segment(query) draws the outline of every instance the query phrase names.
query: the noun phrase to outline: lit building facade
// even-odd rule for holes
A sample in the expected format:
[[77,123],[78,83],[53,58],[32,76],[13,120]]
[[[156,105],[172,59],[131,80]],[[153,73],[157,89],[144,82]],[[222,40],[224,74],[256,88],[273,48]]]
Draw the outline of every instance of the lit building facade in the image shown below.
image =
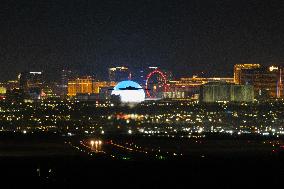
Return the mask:
[[76,96],[76,94],[81,93],[89,93],[89,94],[93,93],[93,78],[91,76],[87,76],[82,78],[76,78],[78,79],[68,81],[68,96]]
[[24,89],[25,91],[31,88],[41,88],[43,83],[43,76],[42,72],[21,72],[19,76],[19,85],[20,89]]
[[58,92],[57,87],[55,84],[48,84],[50,85],[45,85],[42,90],[42,99],[54,98],[58,98],[60,97],[59,93],[56,93],[57,90]]
[[112,82],[102,81],[95,81],[97,82],[93,82],[93,93],[98,94],[100,93],[102,88],[106,88],[113,87],[117,84],[117,82],[113,82],[112,80]]
[[230,83],[234,83],[234,79],[232,78],[221,78],[217,77],[207,78],[192,76],[194,77],[188,78],[182,78],[179,80],[173,81],[169,81],[169,88],[168,86],[169,92],[173,92],[177,94],[169,96],[176,96],[185,98],[189,98],[196,99],[196,95],[199,95],[200,89],[201,86],[207,83],[212,82],[219,82]]
[[12,90],[18,88],[19,88],[19,81],[17,80],[10,80],[6,82],[1,85],[7,89],[5,90]]
[[248,70],[250,70],[260,68],[260,64],[238,64],[234,65],[234,83],[237,84],[241,84],[242,82],[241,76],[243,71]]
[[109,68],[108,73],[109,71],[109,81],[118,82],[126,80],[130,80],[131,78],[131,74],[129,68],[127,67],[121,66],[123,67],[115,67]]
[[60,86],[59,84],[60,88],[60,96],[63,97],[67,95],[68,91],[68,81],[71,80],[75,80],[76,76],[76,74],[70,70],[67,70],[65,69],[61,71],[61,75]]
[[5,87],[1,87],[0,85],[0,95],[6,94],[6,88]]
[[163,92],[162,96],[163,94],[162,98],[171,99],[182,99],[186,98],[185,96],[185,92],[183,91],[175,91],[171,92]]
[[207,78],[192,76],[194,77],[188,78],[182,78],[176,82],[176,85],[186,86],[188,85],[193,86],[197,86],[195,85],[199,86],[205,84],[209,82],[219,82],[234,83],[234,79],[232,78],[225,78],[217,77]]
[[253,102],[254,98],[254,93],[253,86],[251,85],[240,85],[232,84],[221,82],[211,82],[213,83],[208,83],[201,86],[200,91],[200,95],[199,95],[201,103],[202,102],[218,102],[222,101],[237,102]]
[[89,94],[87,95],[95,94],[100,95],[98,94],[105,93],[105,90],[101,90],[106,88],[109,89],[113,87],[117,84],[116,82],[100,81],[94,81],[94,79],[92,77],[88,76],[86,77],[79,78],[72,80],[68,81],[68,96],[72,97],[77,96],[79,95],[77,94]]
[[243,70],[240,75],[240,78],[241,84],[249,84],[254,86],[255,96],[257,99],[278,98],[282,98],[284,97],[283,90],[283,74],[282,72],[283,68],[279,66],[272,66],[268,67],[262,67],[254,69],[247,70]]
[[41,97],[42,90],[43,86],[43,76],[42,72],[23,72],[18,75],[19,82],[19,89],[29,96],[29,98],[34,99],[40,99]]

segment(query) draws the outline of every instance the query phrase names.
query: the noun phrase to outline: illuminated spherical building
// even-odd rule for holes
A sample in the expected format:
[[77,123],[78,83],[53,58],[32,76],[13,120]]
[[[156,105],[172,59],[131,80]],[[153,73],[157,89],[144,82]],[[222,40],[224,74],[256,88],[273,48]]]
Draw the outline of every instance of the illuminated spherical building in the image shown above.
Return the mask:
[[137,83],[133,81],[127,80],[128,81],[123,81],[118,83],[114,88],[111,94],[114,95],[119,95],[122,103],[137,103],[141,102],[145,100],[145,93],[142,87]]

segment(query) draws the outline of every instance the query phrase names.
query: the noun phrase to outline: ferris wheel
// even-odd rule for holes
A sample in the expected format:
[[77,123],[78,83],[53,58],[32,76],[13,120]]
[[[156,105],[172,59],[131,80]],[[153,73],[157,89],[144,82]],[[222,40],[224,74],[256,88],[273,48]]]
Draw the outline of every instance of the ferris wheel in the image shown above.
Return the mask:
[[158,70],[154,70],[147,75],[146,80],[145,86],[146,90],[146,94],[148,98],[157,98],[159,94],[159,93],[168,91],[167,90],[167,78],[165,74],[162,71]]

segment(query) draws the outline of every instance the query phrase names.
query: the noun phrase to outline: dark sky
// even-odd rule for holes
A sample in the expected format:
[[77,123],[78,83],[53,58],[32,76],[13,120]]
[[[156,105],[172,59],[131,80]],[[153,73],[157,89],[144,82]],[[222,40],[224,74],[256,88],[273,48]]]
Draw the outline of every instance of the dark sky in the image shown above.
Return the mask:
[[209,75],[228,76],[232,74],[233,65],[237,63],[245,63],[280,64],[284,62],[284,1],[240,0],[149,0],[142,1],[134,0],[60,0],[56,1],[50,0],[43,1],[39,0],[0,0],[0,80],[13,79],[18,72],[25,70],[35,71],[44,70],[50,78],[59,74],[59,70],[65,68],[78,70],[82,73],[92,74],[97,73],[101,76],[105,76],[107,72],[107,67],[117,65],[125,65],[135,67],[150,65],[156,65],[173,71],[176,76],[190,75],[204,71]]

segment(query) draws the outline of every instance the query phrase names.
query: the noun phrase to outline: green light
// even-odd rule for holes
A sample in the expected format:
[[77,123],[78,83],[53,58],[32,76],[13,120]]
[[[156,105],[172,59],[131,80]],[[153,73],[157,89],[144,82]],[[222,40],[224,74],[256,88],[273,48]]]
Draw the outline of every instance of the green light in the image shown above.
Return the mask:
[[165,157],[160,155],[161,156],[156,157],[160,160],[165,160],[166,158]]

